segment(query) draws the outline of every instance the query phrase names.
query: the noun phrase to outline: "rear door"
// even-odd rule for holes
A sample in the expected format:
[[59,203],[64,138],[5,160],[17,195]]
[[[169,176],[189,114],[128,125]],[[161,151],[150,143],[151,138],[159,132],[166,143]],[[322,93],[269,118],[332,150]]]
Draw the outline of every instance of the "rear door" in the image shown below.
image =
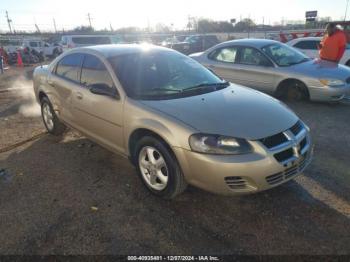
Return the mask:
[[239,71],[237,67],[236,68],[236,64],[238,57],[238,47],[234,46],[225,47],[219,48],[210,53],[207,58],[207,63],[204,63],[205,66],[212,70],[218,75],[227,81],[235,83],[239,83]]
[[115,151],[124,152],[123,137],[123,111],[122,113],[123,104],[121,99],[109,96],[95,94],[90,91],[91,87],[97,84],[104,84],[113,91],[117,90],[110,73],[104,63],[96,56],[89,54],[85,54],[82,66],[80,86],[75,92],[73,98],[73,108],[74,120],[80,130],[89,136]]
[[278,74],[274,65],[262,52],[255,48],[243,46],[239,48],[238,62],[237,60],[235,67],[238,72],[238,82],[243,85],[268,93],[273,93],[275,90],[276,80]]

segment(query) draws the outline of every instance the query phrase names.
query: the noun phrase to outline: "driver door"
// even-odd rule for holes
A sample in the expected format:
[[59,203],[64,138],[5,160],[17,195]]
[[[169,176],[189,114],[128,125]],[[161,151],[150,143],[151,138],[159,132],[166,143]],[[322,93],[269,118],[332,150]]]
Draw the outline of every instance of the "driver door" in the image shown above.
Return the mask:
[[243,46],[239,48],[239,58],[235,66],[235,67],[238,72],[238,78],[237,82],[243,85],[268,93],[273,93],[275,89],[278,73],[274,65],[263,53],[256,49],[251,47],[245,47]]
[[91,86],[103,84],[115,92],[116,87],[110,73],[103,62],[98,57],[89,54],[85,54],[82,66],[80,82],[80,87],[76,89],[73,98],[73,112],[76,125],[81,131],[94,140],[95,140],[112,150],[123,153],[124,152],[123,137],[123,104],[120,97],[114,97],[106,95],[95,94],[90,91]]

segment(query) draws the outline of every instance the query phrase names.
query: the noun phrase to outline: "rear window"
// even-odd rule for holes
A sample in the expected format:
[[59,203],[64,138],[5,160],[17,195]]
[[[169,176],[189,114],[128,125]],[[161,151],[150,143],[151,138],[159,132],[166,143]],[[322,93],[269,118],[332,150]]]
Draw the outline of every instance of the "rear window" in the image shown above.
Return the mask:
[[76,44],[85,44],[92,45],[107,44],[111,44],[111,39],[108,37],[72,37],[72,41]]

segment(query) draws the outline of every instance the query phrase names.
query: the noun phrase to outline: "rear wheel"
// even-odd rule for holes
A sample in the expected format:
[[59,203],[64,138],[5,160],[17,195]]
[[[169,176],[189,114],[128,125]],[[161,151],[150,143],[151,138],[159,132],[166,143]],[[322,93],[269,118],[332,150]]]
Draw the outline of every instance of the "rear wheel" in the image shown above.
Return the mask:
[[163,141],[151,136],[147,136],[140,139],[136,146],[135,155],[138,172],[145,186],[154,194],[166,199],[172,199],[184,191],[187,185],[179,165],[175,157]]
[[345,65],[349,67],[350,67],[350,60],[348,61],[347,61]]
[[66,126],[61,122],[60,121],[55,113],[51,104],[48,98],[44,96],[41,100],[41,111],[44,124],[48,132],[54,135],[58,136],[62,135],[65,131],[66,130]]

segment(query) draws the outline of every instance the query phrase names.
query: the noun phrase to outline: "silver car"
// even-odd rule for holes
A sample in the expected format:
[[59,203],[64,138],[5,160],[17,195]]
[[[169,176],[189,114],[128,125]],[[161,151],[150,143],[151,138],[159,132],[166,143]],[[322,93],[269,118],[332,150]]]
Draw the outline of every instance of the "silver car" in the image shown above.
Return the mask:
[[257,89],[261,91],[281,97],[285,97],[295,99],[308,99],[322,101],[338,101],[350,95],[350,69],[342,65],[327,61],[319,60],[312,60],[300,52],[284,44],[272,40],[258,39],[243,39],[230,41],[217,45],[202,53],[191,54],[190,56],[213,71],[218,75],[228,81]]
[[312,148],[308,127],[288,108],[278,100],[254,90],[225,82],[191,58],[169,49],[145,45],[112,45],[73,49],[54,60],[50,65],[36,68],[34,72],[34,88],[37,100],[41,104],[43,121],[49,133],[62,136],[67,126],[78,130],[92,140],[110,150],[126,157],[136,166],[141,179],[149,190],[155,194],[165,198],[172,198],[183,191],[190,184],[209,191],[227,195],[252,193],[278,186],[295,177],[303,171],[310,161]]

